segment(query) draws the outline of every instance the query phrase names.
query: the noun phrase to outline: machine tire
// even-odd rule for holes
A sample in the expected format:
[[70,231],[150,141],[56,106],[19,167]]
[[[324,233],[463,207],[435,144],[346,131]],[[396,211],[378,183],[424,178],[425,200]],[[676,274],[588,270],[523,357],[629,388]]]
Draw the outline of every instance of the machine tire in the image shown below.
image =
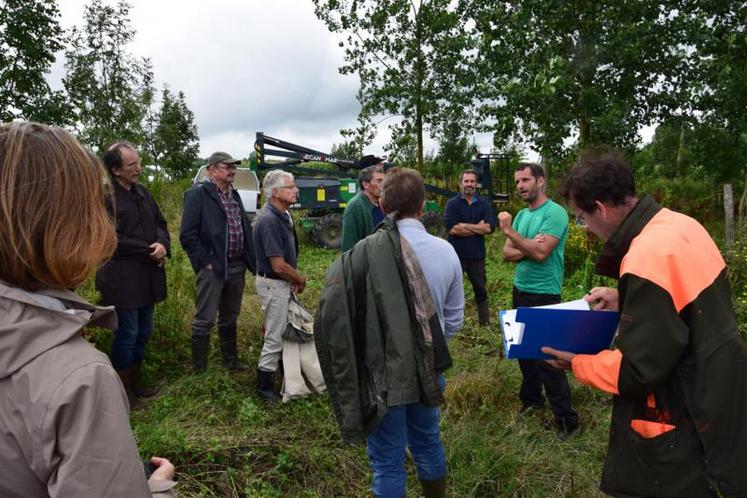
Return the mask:
[[442,213],[431,211],[425,213],[420,220],[430,234],[443,238],[447,235],[444,219]]
[[315,224],[312,231],[312,238],[315,244],[321,247],[325,247],[338,250],[341,246],[342,236],[342,216],[337,213],[330,213],[320,218]]

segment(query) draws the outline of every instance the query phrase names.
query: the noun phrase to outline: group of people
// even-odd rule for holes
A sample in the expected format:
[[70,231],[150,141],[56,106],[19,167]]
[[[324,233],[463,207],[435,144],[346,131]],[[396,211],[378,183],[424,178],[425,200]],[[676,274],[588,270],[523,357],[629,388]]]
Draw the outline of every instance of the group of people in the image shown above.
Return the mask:
[[[175,467],[166,459],[152,457],[153,472],[147,482],[127,417],[140,398],[154,394],[142,384],[142,361],[152,328],[154,304],[166,297],[164,264],[171,251],[165,220],[150,193],[138,181],[142,170],[135,146],[118,141],[105,150],[102,164],[63,130],[29,122],[0,126],[0,397],[0,496],[142,496],[173,493]],[[614,496],[747,496],[747,476],[740,467],[747,458],[747,350],[735,324],[724,261],[707,231],[693,219],[661,207],[649,196],[638,196],[630,168],[622,157],[608,150],[582,153],[561,189],[576,220],[605,241],[596,272],[618,280],[618,288],[594,288],[585,298],[597,309],[619,310],[621,319],[613,348],[591,356],[544,348],[553,361],[520,361],[522,413],[542,409],[548,399],[560,437],[572,436],[580,429],[565,371],[570,369],[578,381],[614,395],[609,445],[600,488]],[[559,302],[568,219],[567,210],[547,197],[545,175],[539,164],[521,163],[513,175],[525,208],[514,217],[503,211],[496,216],[478,195],[479,173],[466,169],[460,176],[460,194],[449,200],[445,210],[448,241],[430,235],[420,221],[425,205],[425,186],[419,172],[403,168],[384,169],[380,158],[366,155],[359,178],[360,189],[343,216],[343,252],[329,268],[314,324],[315,348],[344,440],[365,440],[373,476],[372,491],[378,497],[404,497],[406,488],[405,455],[409,447],[426,498],[446,496],[447,464],[438,426],[447,370],[452,364],[448,343],[464,324],[464,273],[472,283],[479,324],[490,325],[485,266],[485,236],[498,228],[505,236],[502,258],[515,264],[513,306],[536,306]],[[239,161],[220,151],[208,159],[207,178],[185,193],[180,239],[196,274],[196,311],[191,326],[192,368],[199,373],[207,367],[210,331],[217,317],[222,367],[246,371],[237,351],[237,328],[247,269],[256,274],[255,285],[264,316],[264,341],[257,367],[257,393],[275,403],[274,374],[279,368],[290,297],[303,292],[307,280],[297,267],[298,241],[289,207],[298,201],[294,175],[278,170],[266,173],[262,188],[267,203],[251,225],[232,183]],[[115,328],[110,361],[79,335],[87,322]],[[102,303],[115,309],[93,306],[69,290],[81,284],[94,268]]]
[[[490,326],[490,316],[487,286],[485,237],[499,227],[506,237],[502,255],[505,260],[516,264],[513,292],[513,307],[538,306],[559,303],[564,271],[564,250],[568,232],[568,216],[565,209],[547,197],[545,190],[545,176],[542,166],[532,163],[520,163],[514,174],[517,190],[527,207],[519,212],[514,221],[508,212],[500,212],[497,220],[489,203],[478,195],[479,173],[471,169],[463,170],[459,177],[460,193],[447,201],[444,211],[444,220],[448,234],[447,239],[456,254],[460,274],[466,274],[472,287],[479,325]],[[543,361],[519,360],[522,381],[519,396],[522,403],[521,414],[544,408],[546,396],[554,415],[557,432],[562,437],[573,435],[579,429],[578,416],[571,404],[570,388],[565,373]],[[348,204],[343,215],[343,234],[342,251],[347,251],[375,230],[377,213],[383,217],[383,182],[385,177],[382,159],[364,155],[360,164],[376,163],[367,166],[359,172],[359,191]]]
[[[137,497],[173,495],[175,468],[168,460],[156,457],[142,462],[129,424],[128,409],[151,323],[152,301],[163,298],[163,259],[169,252],[168,234],[151,196],[135,182],[140,172],[140,161],[127,144],[115,144],[106,150],[105,161],[114,181],[106,182],[101,162],[64,130],[33,123],[13,123],[0,126],[0,360],[0,497],[58,496]],[[70,290],[82,284],[97,266],[109,259],[99,283],[107,298],[125,306],[115,315],[111,308],[92,305]],[[119,329],[110,360],[79,334],[88,324]],[[142,234],[147,243],[127,238],[118,242],[117,229]],[[111,291],[112,285],[131,291],[133,282],[148,282],[128,297]],[[123,212],[116,229],[111,216]],[[144,277],[146,267],[158,269]],[[106,193],[105,186],[110,185],[114,192]],[[146,481],[146,469],[153,472]]]
[[[560,189],[578,224],[605,241],[595,271],[618,281],[617,288],[592,288],[585,298],[593,308],[618,311],[621,317],[613,347],[591,356],[542,347],[554,360],[519,360],[522,381],[519,395],[522,414],[544,408],[546,397],[552,410],[558,436],[566,439],[579,431],[578,413],[573,409],[566,370],[571,370],[578,381],[614,395],[608,450],[600,485],[602,491],[615,497],[666,496],[678,497],[747,496],[747,475],[742,470],[747,457],[747,347],[736,326],[724,260],[712,238],[698,221],[660,206],[649,195],[639,197],[631,169],[622,155],[606,148],[583,152]],[[346,250],[329,269],[315,324],[317,347],[334,410],[344,440],[366,440],[373,477],[372,490],[376,497],[403,497],[406,489],[405,454],[409,447],[425,498],[440,498],[446,494],[446,461],[437,423],[444,385],[443,373],[451,364],[447,341],[462,325],[464,306],[462,273],[466,273],[472,285],[480,325],[488,325],[484,236],[498,227],[504,235],[503,260],[515,263],[512,306],[531,307],[559,303],[564,271],[563,260],[569,224],[567,210],[547,197],[544,171],[538,164],[520,163],[514,173],[515,186],[526,205],[515,217],[502,211],[495,220],[486,204],[475,193],[480,175],[469,169],[460,174],[460,194],[447,201],[445,217],[450,245],[428,234],[420,221],[425,201],[423,180],[416,171],[393,168],[375,185],[370,172],[361,172],[360,204],[374,211],[377,203],[387,218],[374,230],[369,220],[356,223],[355,234],[367,226],[369,232],[346,242]]]

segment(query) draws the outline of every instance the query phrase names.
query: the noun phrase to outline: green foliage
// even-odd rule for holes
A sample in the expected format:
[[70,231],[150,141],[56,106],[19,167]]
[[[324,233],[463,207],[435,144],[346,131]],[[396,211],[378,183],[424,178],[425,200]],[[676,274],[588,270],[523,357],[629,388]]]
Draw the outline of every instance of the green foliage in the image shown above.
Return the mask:
[[[696,85],[693,90],[692,107],[700,113],[692,113],[693,120],[706,125],[706,130],[713,131],[712,136],[702,136],[698,141],[707,151],[703,157],[713,154],[710,158],[721,172],[727,172],[731,169],[740,169],[743,179],[747,168],[745,153],[747,146],[747,115],[744,111],[747,107],[747,58],[743,56],[747,51],[747,38],[744,33],[747,28],[747,8],[743,2],[715,1],[711,2],[698,2],[696,13],[700,23],[695,45],[699,57],[695,77]],[[724,167],[729,163],[729,169]]]
[[198,158],[199,148],[199,140],[197,128],[194,122],[194,113],[188,108],[183,92],[179,92],[174,96],[165,85],[162,92],[161,107],[157,117],[158,121],[153,139],[154,143],[155,161],[172,178],[185,178],[194,174],[193,165]]
[[702,222],[718,219],[723,216],[723,208],[720,204],[721,187],[698,179],[694,177],[674,178],[664,176],[656,177],[651,176],[643,179],[637,187],[640,193],[648,193],[663,206],[688,215]]
[[727,265],[729,279],[733,297],[732,302],[734,309],[738,328],[743,336],[747,341],[747,236],[741,233],[741,238],[737,239],[732,247],[724,251],[724,255]]
[[596,2],[559,2],[548,0],[518,3],[507,1],[479,0],[469,3],[469,15],[474,21],[479,35],[481,80],[485,80],[480,97],[483,101],[483,114],[494,122],[492,127],[500,139],[507,140],[517,134],[529,139],[545,158],[561,158],[566,148],[565,140],[577,134],[582,147],[595,142],[626,146],[635,143],[638,128],[675,109],[679,103],[675,98],[686,68],[686,53],[679,48],[687,42],[687,16],[676,0],[655,2],[621,1],[612,3]]
[[4,0],[0,5],[0,123],[10,122],[16,119],[22,119],[60,125],[68,124],[70,117],[64,94],[50,89],[45,77],[55,59],[55,53],[61,49],[65,40],[59,22],[59,11],[55,1],[49,0]]
[[66,75],[63,82],[76,115],[76,124],[80,141],[100,153],[108,144],[116,140],[127,140],[137,145],[144,143],[145,137],[143,122],[152,98],[152,68],[149,60],[133,57],[126,49],[136,33],[129,21],[129,4],[121,0],[114,6],[104,5],[101,0],[93,0],[85,9],[83,28],[73,28],[69,47],[66,52]]
[[[634,157],[636,172],[640,178],[688,180],[713,185],[713,188],[720,188],[720,184],[726,182],[742,183],[747,177],[747,133],[736,134],[719,125],[707,123],[689,123],[680,119],[663,123],[657,127],[652,142],[643,147]],[[674,196],[684,200],[686,196]]]
[[[194,276],[177,238],[182,192],[190,185],[188,180],[175,183],[159,180],[148,185],[168,221],[172,237],[172,258],[167,262],[169,297],[156,307],[154,334],[147,350],[145,366],[149,380],[160,387],[159,396],[145,401],[143,408],[132,413],[131,422],[142,456],[163,455],[177,464],[180,497],[250,496],[255,497],[296,497],[368,496],[371,478],[364,446],[343,444],[326,394],[272,407],[256,398],[254,372],[233,373],[220,369],[217,343],[212,350],[207,371],[196,376],[190,372],[189,331],[194,299]],[[455,366],[447,372],[446,405],[442,408],[441,429],[449,465],[449,496],[482,498],[487,496],[566,497],[602,497],[596,489],[606,449],[611,405],[608,396],[570,380],[574,406],[579,411],[583,432],[572,441],[558,441],[551,429],[552,413],[548,410],[527,416],[518,416],[520,376],[516,362],[502,360],[498,325],[479,327],[470,284],[465,281],[466,301],[465,328],[449,343]],[[566,248],[566,273],[562,299],[578,299],[593,285],[612,285],[591,272],[600,243],[572,224]],[[487,283],[492,317],[501,309],[510,308],[514,265],[501,260],[504,237],[499,233],[487,237]],[[238,326],[239,350],[243,360],[255,365],[262,346],[262,315],[252,277],[248,276]],[[301,298],[310,309],[316,309],[327,268],[340,252],[303,243],[298,268],[309,279]],[[738,322],[743,334],[747,316],[747,252],[741,243],[726,253]],[[413,462],[407,458],[408,496],[421,496]],[[108,351],[111,332],[95,329],[86,332],[103,351]],[[78,291],[91,300],[97,298],[91,281]],[[507,208],[514,212],[523,205],[517,201]]]
[[448,114],[446,121],[440,128],[439,133],[439,149],[438,153],[434,159],[431,167],[426,169],[427,175],[455,176],[470,165],[470,160],[475,150],[475,148],[468,138],[466,131],[462,125],[460,116],[453,114]]
[[568,236],[565,247],[565,271],[566,275],[581,274],[581,283],[588,287],[594,274],[595,259],[603,244],[600,240],[586,229],[577,225],[572,222],[569,226]]
[[[401,117],[401,125],[414,135],[416,164],[420,172],[424,171],[423,135],[430,126],[435,132],[447,110],[459,116],[459,111],[471,105],[468,81],[473,73],[467,70],[467,52],[471,44],[459,7],[449,0],[423,0],[416,2],[401,0],[314,0],[316,16],[333,32],[346,35],[340,46],[345,48],[345,64],[339,69],[342,74],[356,74],[361,82],[358,98],[362,105],[361,117],[364,122],[377,115],[393,115]],[[462,113],[461,122],[466,129],[469,125],[466,113]]]
[[[364,117],[359,115],[357,119],[358,125],[354,128],[339,130],[345,141],[341,144],[332,146],[331,154],[339,158],[354,160],[364,155],[366,147],[372,142],[376,135],[375,127]],[[360,90],[358,97],[360,101]]]
[[158,112],[154,111],[156,100],[153,69],[148,58],[136,58],[128,52],[128,46],[136,34],[129,20],[130,5],[124,0],[119,0],[115,6],[106,5],[100,0],[93,0],[85,9],[82,27],[74,27],[71,32],[69,45],[66,50],[66,75],[63,82],[75,116],[73,120],[80,141],[99,154],[111,143],[118,140],[127,140],[139,148],[144,165],[155,165],[171,178],[185,178],[193,172],[199,148],[197,129],[194,123],[194,115],[188,107],[183,92],[173,93],[164,85]]

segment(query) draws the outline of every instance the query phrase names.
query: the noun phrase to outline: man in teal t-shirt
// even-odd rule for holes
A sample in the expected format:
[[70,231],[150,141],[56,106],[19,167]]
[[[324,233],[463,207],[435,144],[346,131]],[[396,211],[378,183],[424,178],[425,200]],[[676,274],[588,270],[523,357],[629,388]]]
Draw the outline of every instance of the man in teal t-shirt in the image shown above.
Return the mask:
[[[512,216],[507,212],[499,213],[500,230],[507,236],[503,251],[504,260],[516,263],[513,293],[513,307],[533,307],[559,303],[564,270],[564,251],[568,230],[568,216],[565,209],[547,197],[544,191],[545,177],[542,167],[532,163],[520,163],[514,174],[515,182],[520,195],[528,207],[519,211],[512,225]],[[522,382],[519,397],[522,402],[521,413],[544,408],[546,394],[555,417],[556,428],[559,436],[566,437],[578,431],[578,416],[571,406],[570,391],[565,371],[556,369],[541,360],[518,360],[522,375]],[[545,394],[541,391],[544,385]]]

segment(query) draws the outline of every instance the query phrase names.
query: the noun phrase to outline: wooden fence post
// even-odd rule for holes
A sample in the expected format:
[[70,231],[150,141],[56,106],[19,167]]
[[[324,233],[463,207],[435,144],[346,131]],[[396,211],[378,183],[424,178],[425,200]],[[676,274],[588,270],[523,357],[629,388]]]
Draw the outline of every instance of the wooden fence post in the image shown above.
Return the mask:
[[728,248],[732,248],[734,241],[734,203],[732,185],[727,183],[723,186],[725,221],[725,243]]

